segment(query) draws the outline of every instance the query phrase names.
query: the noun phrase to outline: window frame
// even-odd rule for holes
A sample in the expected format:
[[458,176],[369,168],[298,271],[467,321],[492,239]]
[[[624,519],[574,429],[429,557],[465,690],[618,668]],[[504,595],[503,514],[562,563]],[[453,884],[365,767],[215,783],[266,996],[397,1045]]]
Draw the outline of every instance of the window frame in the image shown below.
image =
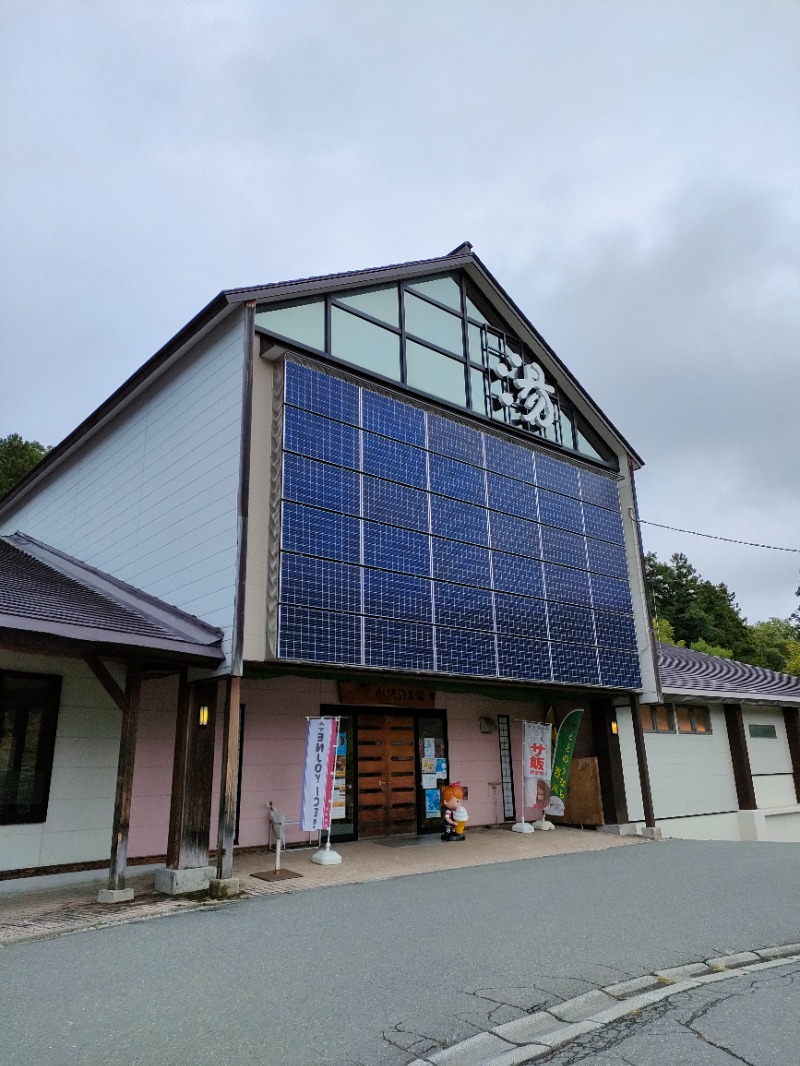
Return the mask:
[[[6,686],[8,678],[44,682],[50,690],[45,700],[35,756],[36,769],[43,774],[41,791],[44,798],[21,813],[19,799],[19,780],[16,785],[13,803],[0,793],[0,825],[41,824],[46,822],[48,813],[62,690],[62,676],[52,674],[0,669],[0,741],[2,743],[8,699]],[[0,775],[8,772],[0,766]],[[26,736],[23,740],[23,752],[28,729],[26,724]],[[11,789],[6,794],[11,797]]]
[[[344,301],[348,290],[326,292],[313,297],[296,297],[298,303],[318,300],[324,302],[324,349],[318,349],[259,324],[255,333],[274,339],[299,350],[315,354],[402,387],[419,396],[436,400],[461,411],[467,411],[491,423],[498,423],[520,431],[529,439],[554,445],[560,450],[585,462],[594,463],[606,469],[618,470],[618,461],[613,451],[600,437],[557,385],[553,401],[555,420],[551,429],[539,431],[522,427],[509,409],[496,407],[492,397],[492,370],[488,343],[489,333],[500,336],[500,347],[510,344],[533,361],[538,357],[522,339],[511,333],[495,314],[484,314],[480,309],[480,295],[461,270],[434,275],[453,278],[461,292],[461,311],[414,287],[421,280],[430,280],[432,276],[406,278],[361,288],[395,288],[398,300],[399,322],[396,326]],[[333,352],[332,315],[334,308],[398,336],[400,355],[399,378],[389,377]],[[441,395],[426,392],[408,383],[407,346],[408,341],[419,344],[463,366],[464,384],[463,402],[455,402]],[[462,328],[461,355],[439,345],[436,341],[409,332],[406,327],[406,294],[460,320]],[[481,372],[484,378],[484,403],[475,395],[473,372]],[[475,331],[480,335],[482,349],[478,359],[470,349],[470,334]],[[568,422],[572,431],[572,445],[563,439],[562,418]],[[270,303],[261,303],[256,309],[257,313],[270,310]],[[592,451],[582,451],[579,446],[582,436]],[[293,303],[292,298],[274,302],[276,307]],[[481,319],[472,312],[473,306]]]
[[[663,704],[643,704],[639,706],[639,711],[643,732],[655,734],[687,736],[691,735],[702,736],[713,736],[710,705],[695,705],[668,703]],[[670,728],[659,728],[657,716],[658,710],[666,711],[669,719]],[[681,728],[680,714],[682,710],[688,712],[688,722],[689,728]],[[702,723],[704,715],[707,728],[698,728]]]
[[[777,728],[774,723],[762,723],[748,722],[748,738],[759,740],[778,740]],[[753,733],[754,728],[757,730],[771,730],[771,732],[761,732]]]

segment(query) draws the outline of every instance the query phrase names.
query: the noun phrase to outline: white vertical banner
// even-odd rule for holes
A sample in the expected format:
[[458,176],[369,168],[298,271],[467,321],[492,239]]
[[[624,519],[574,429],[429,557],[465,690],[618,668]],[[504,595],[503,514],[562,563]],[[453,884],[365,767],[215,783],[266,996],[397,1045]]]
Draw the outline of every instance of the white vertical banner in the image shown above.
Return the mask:
[[523,724],[524,735],[523,788],[523,804],[528,807],[538,808],[543,811],[550,801],[550,788],[552,745],[552,732],[550,724],[526,721]]
[[338,718],[308,718],[307,723],[307,737],[301,808],[301,830],[306,831],[329,829],[331,818],[331,800],[338,728]]

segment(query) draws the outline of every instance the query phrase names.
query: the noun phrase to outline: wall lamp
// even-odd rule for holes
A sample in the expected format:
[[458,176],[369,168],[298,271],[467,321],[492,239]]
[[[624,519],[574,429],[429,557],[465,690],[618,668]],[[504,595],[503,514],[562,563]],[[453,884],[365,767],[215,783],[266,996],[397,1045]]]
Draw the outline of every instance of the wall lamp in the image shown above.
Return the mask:
[[611,723],[611,733],[614,735],[618,735],[618,724],[615,718]]
[[204,704],[199,707],[198,723],[200,727],[207,727],[209,720],[209,709],[208,705]]

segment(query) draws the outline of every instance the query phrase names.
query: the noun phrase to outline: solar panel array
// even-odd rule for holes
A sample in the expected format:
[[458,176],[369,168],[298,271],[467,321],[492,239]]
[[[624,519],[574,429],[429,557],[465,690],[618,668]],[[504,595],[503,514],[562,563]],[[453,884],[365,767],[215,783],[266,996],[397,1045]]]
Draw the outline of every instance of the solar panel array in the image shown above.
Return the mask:
[[612,479],[300,364],[287,361],[285,380],[279,645],[280,658],[348,665],[614,687],[639,687],[640,681],[618,490]]

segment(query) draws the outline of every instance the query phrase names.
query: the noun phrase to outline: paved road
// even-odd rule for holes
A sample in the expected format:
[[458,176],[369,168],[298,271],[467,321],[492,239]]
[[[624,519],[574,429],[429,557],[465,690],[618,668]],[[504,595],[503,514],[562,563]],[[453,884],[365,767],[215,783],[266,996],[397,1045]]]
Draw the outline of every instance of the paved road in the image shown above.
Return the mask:
[[800,845],[666,841],[621,848],[254,899],[241,904],[4,948],[0,952],[0,1060],[3,1066],[98,1066],[114,1059],[135,1066],[231,1062],[275,1066],[400,1066],[414,1057],[601,985],[724,953],[800,941],[800,911],[797,906]]
[[794,964],[684,992],[644,1010],[641,1014],[613,1023],[597,1034],[580,1038],[547,1059],[547,1066],[567,1066],[587,1062],[594,1066],[733,1066],[744,1063],[750,1066],[797,1066],[800,1060],[800,965]]

